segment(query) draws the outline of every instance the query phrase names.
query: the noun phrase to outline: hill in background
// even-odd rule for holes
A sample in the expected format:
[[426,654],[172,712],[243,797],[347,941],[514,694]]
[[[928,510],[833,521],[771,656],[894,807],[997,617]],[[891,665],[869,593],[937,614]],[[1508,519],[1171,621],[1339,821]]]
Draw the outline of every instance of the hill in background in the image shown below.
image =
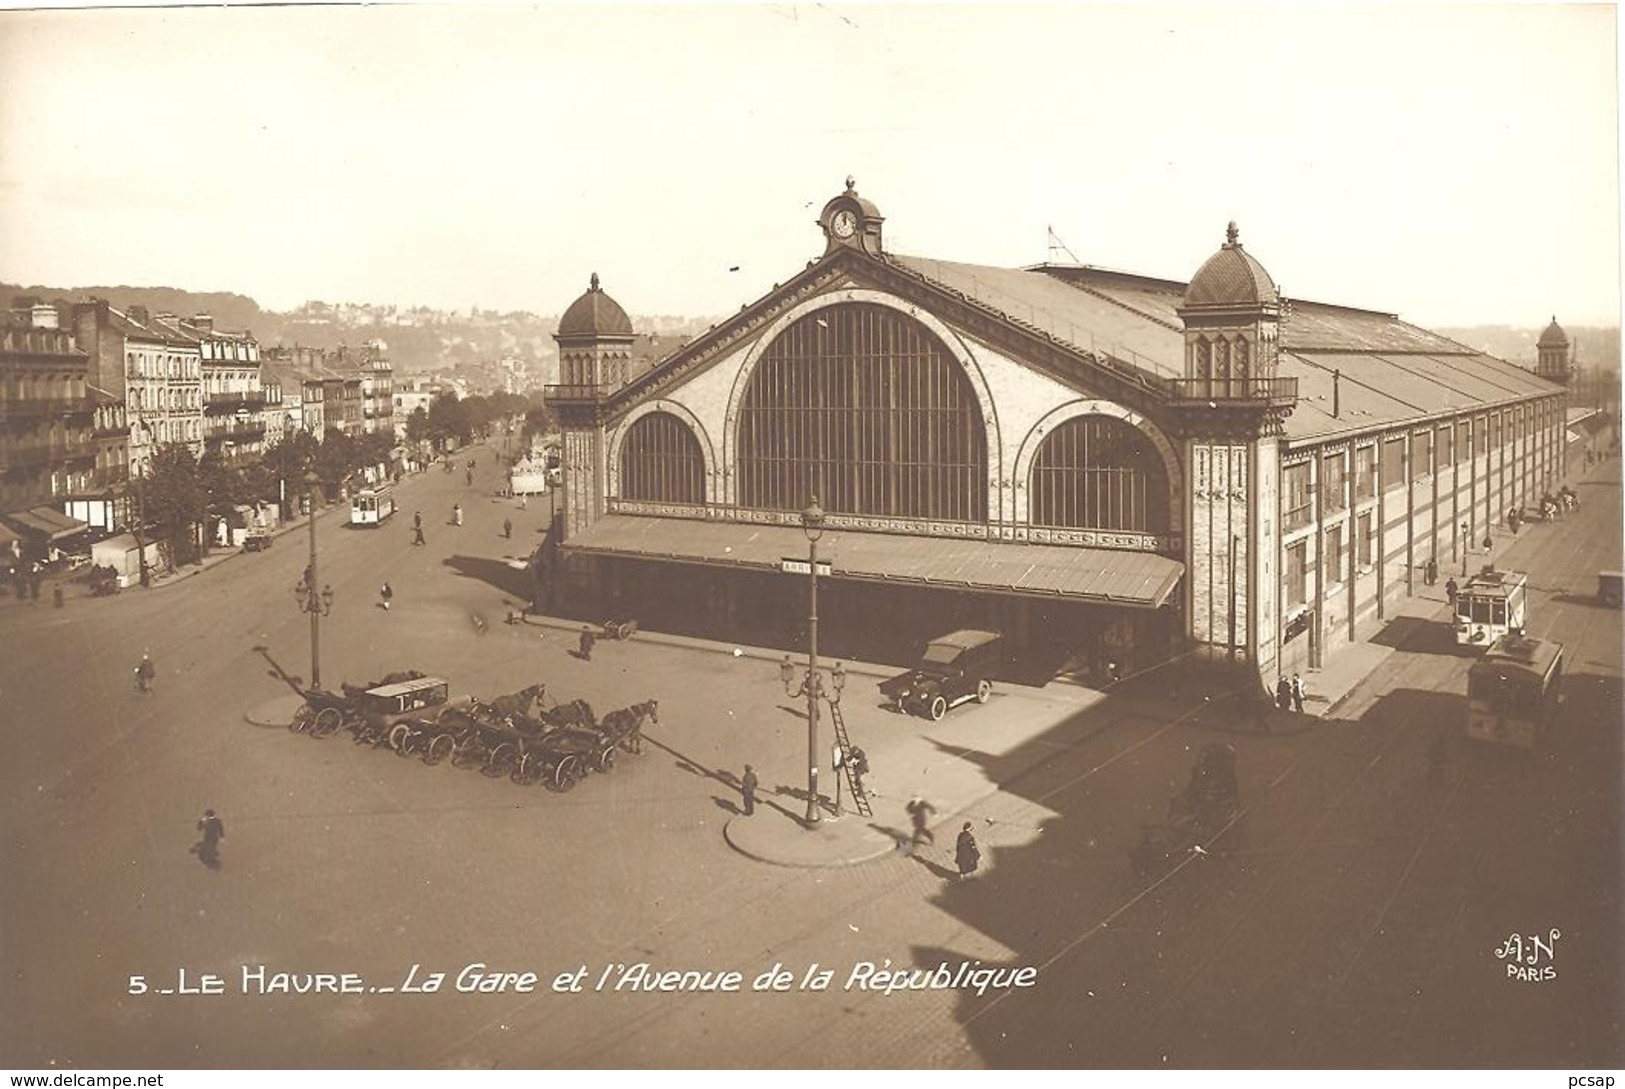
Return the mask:
[[[144,305],[153,313],[169,312],[185,318],[208,313],[219,331],[251,332],[262,345],[297,345],[325,349],[382,339],[398,374],[416,374],[515,356],[536,365],[540,374],[550,377],[556,370],[557,349],[552,337],[558,326],[558,315],[478,310],[448,311],[419,306],[402,308],[391,305],[309,302],[289,313],[264,310],[250,297],[224,292],[191,292],[167,287],[89,286],[70,288],[0,283],[0,297],[8,306],[18,297],[32,297],[54,303],[73,303],[100,296],[122,311],[134,304]],[[702,333],[714,319],[665,315],[633,317],[634,329],[677,339]]]

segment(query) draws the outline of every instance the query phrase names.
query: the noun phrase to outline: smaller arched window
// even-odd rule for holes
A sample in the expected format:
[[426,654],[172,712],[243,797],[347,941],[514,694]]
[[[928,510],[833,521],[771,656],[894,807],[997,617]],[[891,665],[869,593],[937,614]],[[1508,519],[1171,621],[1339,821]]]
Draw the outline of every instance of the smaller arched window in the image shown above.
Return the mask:
[[1233,373],[1236,378],[1244,380],[1249,377],[1249,344],[1245,338],[1238,338],[1234,346]]
[[620,491],[622,499],[699,505],[705,502],[703,454],[698,440],[686,423],[671,413],[658,411],[642,416],[630,426],[622,446]]
[[1198,338],[1195,347],[1195,372],[1194,377],[1204,379],[1209,378],[1212,373],[1211,346],[1205,338]]

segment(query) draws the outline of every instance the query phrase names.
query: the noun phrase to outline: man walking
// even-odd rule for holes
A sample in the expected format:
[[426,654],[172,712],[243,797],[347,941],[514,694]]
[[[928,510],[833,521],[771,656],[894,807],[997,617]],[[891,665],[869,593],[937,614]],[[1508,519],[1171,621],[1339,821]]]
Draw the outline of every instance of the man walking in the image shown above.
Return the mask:
[[742,804],[742,811],[744,816],[752,816],[754,812],[756,791],[759,785],[757,777],[751,765],[746,763],[740,785]]
[[139,690],[144,693],[151,693],[156,675],[156,669],[148,654],[144,653],[135,671]]
[[1282,710],[1290,710],[1293,692],[1291,682],[1283,675],[1278,678],[1276,689],[1276,706]]
[[1459,587],[1453,576],[1447,580],[1445,587],[1445,591],[1448,603],[1453,612],[1459,590]]
[[1303,682],[1298,674],[1294,674],[1291,684],[1291,697],[1294,711],[1301,714],[1304,710],[1305,690]]
[[223,823],[212,808],[206,810],[204,815],[197,823],[197,828],[202,834],[202,840],[192,848],[203,863],[211,869],[219,869],[221,864],[218,851],[219,843],[224,837]]
[[386,580],[381,587],[380,593],[382,608],[386,611],[390,611],[393,595],[393,591],[391,586]]
[[934,843],[934,834],[927,826],[928,818],[936,812],[933,805],[921,797],[916,796],[905,806],[912,823],[912,844],[917,845],[923,842]]
[[511,539],[513,525],[511,519],[505,519],[503,525],[505,539]]
[[596,639],[590,628],[583,626],[579,637],[578,656],[585,661],[590,661],[592,652]]

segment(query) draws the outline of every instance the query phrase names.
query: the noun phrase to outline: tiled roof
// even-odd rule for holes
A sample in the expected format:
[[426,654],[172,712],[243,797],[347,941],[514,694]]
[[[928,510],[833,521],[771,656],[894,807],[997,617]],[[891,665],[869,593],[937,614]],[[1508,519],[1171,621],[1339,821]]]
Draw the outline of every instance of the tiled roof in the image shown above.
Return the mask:
[[633,335],[632,325],[624,309],[601,289],[597,273],[592,273],[588,291],[574,301],[561,318],[557,334],[561,337],[592,336],[609,336],[620,337]]
[[1571,342],[1566,333],[1558,323],[1554,315],[1548,327],[1543,331],[1537,343],[1537,348],[1557,348],[1569,346]]
[[1153,374],[1171,378],[1183,374],[1183,336],[1175,314],[1171,326],[1150,311],[1137,310],[1101,292],[1084,290],[1041,273],[888,254],[887,261],[1047,336],[1086,353],[1103,353]]
[[1275,283],[1260,263],[1245,251],[1238,239],[1236,226],[1232,221],[1227,232],[1227,241],[1199,270],[1187,289],[1184,302],[1189,307],[1253,305],[1279,302],[1279,296]]
[[[1299,402],[1285,422],[1285,436],[1298,442],[1552,392],[1558,389],[1533,373],[1383,312],[1293,300],[1280,326],[1278,375],[1299,379]],[[1102,351],[1161,377],[1183,376],[1183,326],[1177,311],[1186,297],[1186,284],[1086,266],[1047,266],[1017,270],[887,254],[888,262],[1084,352]],[[1340,373],[1335,417],[1332,393],[1334,370]]]

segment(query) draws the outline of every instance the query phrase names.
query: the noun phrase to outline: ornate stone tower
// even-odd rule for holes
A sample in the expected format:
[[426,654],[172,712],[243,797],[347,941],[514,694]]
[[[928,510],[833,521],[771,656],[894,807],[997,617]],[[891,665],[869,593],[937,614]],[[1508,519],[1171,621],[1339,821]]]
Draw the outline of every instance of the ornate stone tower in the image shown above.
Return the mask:
[[1278,438],[1282,422],[1296,402],[1296,380],[1276,377],[1281,302],[1275,283],[1259,262],[1244,251],[1232,221],[1222,248],[1206,261],[1189,284],[1179,314],[1185,326],[1185,377],[1174,380],[1169,404],[1180,424],[1190,473],[1186,513],[1187,613],[1192,641],[1210,657],[1240,666],[1251,676],[1271,674],[1277,655],[1279,504]]
[[1568,386],[1573,378],[1571,342],[1566,333],[1558,323],[1554,315],[1551,322],[1541,335],[1537,343],[1537,359],[1536,374],[1558,385]]
[[549,389],[549,398],[560,419],[564,484],[564,505],[560,535],[565,539],[593,524],[605,512],[604,489],[607,478],[606,447],[603,411],[607,397],[627,382],[633,331],[626,311],[601,289],[598,274],[591,274],[589,289],[566,309],[554,338],[560,351],[560,384]]

